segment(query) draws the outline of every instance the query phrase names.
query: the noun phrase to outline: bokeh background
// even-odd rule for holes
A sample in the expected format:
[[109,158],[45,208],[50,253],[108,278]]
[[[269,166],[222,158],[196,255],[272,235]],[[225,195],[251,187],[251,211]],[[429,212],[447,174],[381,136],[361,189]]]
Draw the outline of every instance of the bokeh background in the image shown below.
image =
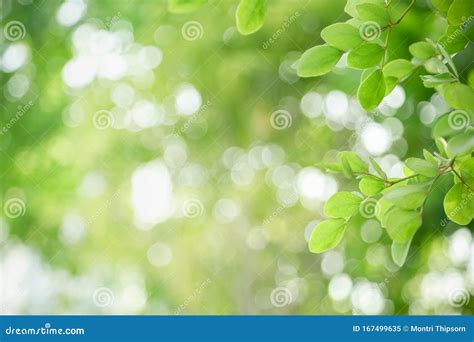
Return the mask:
[[[183,14],[169,12],[165,1],[85,0],[2,0],[0,142],[0,277],[1,313],[7,314],[473,314],[474,273],[472,227],[460,227],[447,220],[442,209],[442,198],[450,184],[440,183],[429,200],[422,227],[416,235],[407,262],[400,270],[390,259],[390,239],[374,218],[348,229],[341,245],[321,255],[310,254],[306,246],[313,227],[321,220],[324,201],[338,190],[356,190],[356,183],[319,170],[317,164],[333,160],[339,150],[355,150],[365,159],[372,155],[390,176],[401,176],[404,157],[421,155],[422,147],[434,151],[429,129],[435,119],[449,109],[440,96],[423,87],[417,74],[396,88],[372,114],[361,110],[355,96],[361,72],[345,68],[344,57],[334,72],[322,78],[298,79],[294,65],[303,51],[322,42],[319,33],[324,26],[348,19],[343,0],[269,1],[264,28],[249,37],[238,34],[235,25],[236,0],[213,0],[196,11]],[[428,36],[435,40],[444,32],[446,22],[432,10],[429,1],[420,0],[393,33],[391,58],[410,58],[407,46]]]

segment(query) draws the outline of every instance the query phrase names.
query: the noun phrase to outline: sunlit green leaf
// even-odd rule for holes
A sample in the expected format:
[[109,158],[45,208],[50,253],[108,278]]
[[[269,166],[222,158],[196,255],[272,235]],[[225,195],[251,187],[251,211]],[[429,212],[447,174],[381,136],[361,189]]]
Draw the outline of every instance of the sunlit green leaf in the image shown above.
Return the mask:
[[363,41],[361,37],[358,29],[351,25],[346,23],[337,23],[332,25],[328,26],[321,31],[321,36],[325,42],[334,47],[340,50],[345,51],[352,49],[360,45]]
[[384,55],[384,49],[379,44],[371,43],[364,43],[350,51],[347,57],[347,65],[353,68],[366,69],[379,64],[382,59]]
[[312,77],[324,75],[332,70],[339,60],[342,54],[342,52],[335,48],[327,45],[320,45],[312,48],[306,51],[302,56],[298,64],[297,74],[301,77]]
[[265,10],[266,0],[241,0],[237,8],[236,13],[236,22],[239,32],[245,35],[251,34],[255,32],[261,28],[264,22],[265,14]]
[[410,240],[421,225],[422,221],[421,214],[417,211],[408,210],[404,210],[400,208],[395,207],[387,212],[386,227],[387,231],[389,235],[395,242],[400,243],[404,243]]
[[346,224],[344,219],[331,219],[322,222],[317,225],[313,231],[309,243],[309,250],[314,253],[321,253],[329,249],[336,247],[340,242],[344,234]]
[[385,193],[384,198],[388,201],[394,203],[397,207],[408,210],[415,209],[421,207],[426,197],[424,189],[419,186],[415,185],[405,185],[391,189]]
[[474,192],[467,186],[462,183],[457,183],[449,190],[444,199],[444,209],[446,214],[450,220],[460,225],[465,225],[469,224],[474,217]]
[[357,96],[361,105],[365,110],[370,111],[376,108],[380,104],[383,99],[385,95],[385,91],[386,87],[384,78],[381,70],[377,69],[368,76],[359,86]]
[[385,77],[394,77],[398,79],[400,79],[410,74],[413,70],[413,66],[408,60],[402,59],[398,59],[391,61],[385,65],[383,69],[383,73]]
[[324,206],[324,215],[335,218],[347,218],[353,215],[359,208],[362,198],[352,193],[348,192],[337,192],[327,200]]
[[416,173],[420,174],[427,177],[433,177],[437,175],[438,173],[438,169],[437,164],[423,159],[415,158],[408,158],[405,162],[408,167]]
[[364,176],[366,177],[362,177],[359,183],[359,188],[362,193],[367,196],[373,196],[377,194],[384,189],[384,184],[385,183],[380,180],[370,176]]
[[388,24],[390,20],[389,13],[385,6],[380,4],[368,3],[364,3],[356,6],[356,10],[359,18],[364,21],[370,21],[375,22],[382,27]]
[[399,243],[395,241],[392,242],[391,249],[391,253],[393,261],[400,267],[405,263],[408,253],[412,240],[412,239],[409,240],[403,243]]
[[421,60],[426,60],[435,55],[436,53],[435,49],[434,48],[430,43],[422,41],[423,42],[416,42],[409,46],[409,50],[412,55],[416,58],[420,59]]

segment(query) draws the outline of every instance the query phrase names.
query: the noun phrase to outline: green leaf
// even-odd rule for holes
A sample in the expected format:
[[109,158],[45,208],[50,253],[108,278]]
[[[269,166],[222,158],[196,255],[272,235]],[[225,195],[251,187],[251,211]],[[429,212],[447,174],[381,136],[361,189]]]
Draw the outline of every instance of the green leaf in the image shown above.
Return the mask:
[[449,8],[453,1],[454,0],[431,0],[431,2],[434,8],[435,8],[439,11],[445,14],[447,13]]
[[387,179],[387,175],[386,174],[381,167],[377,162],[376,160],[371,157],[369,157],[370,162],[372,166],[376,172],[381,178],[386,179]]
[[357,28],[349,24],[345,23],[337,23],[324,28],[321,33],[321,36],[325,42],[334,47],[340,50],[345,51],[352,49],[360,45],[363,41]]
[[176,13],[184,13],[193,11],[197,9],[208,2],[208,0],[169,0],[168,6],[168,10],[171,12]]
[[327,200],[324,206],[324,215],[335,218],[347,218],[353,215],[359,208],[362,198],[352,193],[348,192],[337,192]]
[[465,185],[461,183],[457,183],[449,190],[444,199],[444,209],[447,216],[450,220],[460,225],[465,225],[469,224],[474,216],[474,192]]
[[237,8],[236,13],[236,21],[237,27],[240,33],[246,35],[251,34],[255,32],[261,28],[264,22],[265,12],[265,8],[266,0],[241,0]]
[[426,160],[432,162],[436,164],[438,163],[438,161],[434,155],[432,153],[425,149],[423,149],[423,155]]
[[383,99],[385,95],[385,91],[386,87],[384,78],[381,70],[377,69],[370,74],[360,85],[358,89],[357,96],[361,105],[366,111],[370,111],[376,108],[380,104]]
[[383,197],[378,200],[378,209],[376,212],[376,217],[384,228],[386,228],[386,225],[384,221],[386,215],[389,211],[390,210],[395,207],[393,203],[386,201]]
[[342,151],[337,154],[337,159],[342,163],[340,164],[346,165],[350,174],[355,173],[363,173],[368,171],[368,167],[367,165],[355,152],[351,151]]
[[391,61],[385,65],[383,69],[383,73],[385,77],[394,77],[398,79],[400,79],[410,74],[413,70],[413,66],[408,60],[402,59],[398,59]]
[[459,25],[472,15],[474,15],[474,2],[471,0],[454,0],[448,10],[447,16],[448,22],[452,25]]
[[431,44],[427,42],[421,41],[422,42],[417,42],[410,45],[409,48],[410,53],[416,58],[422,60],[426,60],[435,55],[436,53],[435,49],[434,48]]
[[301,77],[312,77],[324,75],[332,70],[339,60],[342,54],[342,52],[338,50],[333,47],[326,45],[320,45],[312,48],[306,51],[302,56],[298,64],[297,74]]
[[438,40],[438,44],[443,47],[449,53],[455,53],[463,49],[469,41],[468,36],[462,31],[464,31],[461,25],[457,26],[448,26],[445,34]]
[[413,239],[411,239],[403,243],[400,243],[393,241],[391,247],[391,252],[393,261],[400,267],[405,263],[408,253],[412,240]]
[[442,84],[454,82],[456,81],[454,77],[449,73],[441,73],[443,74],[431,75],[421,75],[420,77],[422,80],[425,87],[429,88],[433,88]]
[[420,208],[423,204],[426,197],[425,191],[420,187],[416,185],[405,185],[403,186],[396,187],[387,191],[384,196],[384,199],[394,204],[398,207],[404,209],[410,210]]
[[346,7],[345,5],[344,11],[353,17],[357,17],[358,16],[356,8],[357,5],[364,3],[373,3],[382,5],[384,4],[384,0],[347,0]]
[[338,245],[343,237],[346,226],[344,219],[331,219],[319,223],[313,231],[309,243],[309,250],[314,253],[321,253]]
[[408,210],[404,210],[396,207],[389,210],[386,215],[387,216],[386,221],[387,227],[386,225],[387,232],[392,239],[393,240],[398,243],[404,243],[408,241],[413,237],[417,230],[422,224],[422,220],[420,212],[416,211]]
[[452,107],[456,109],[462,109],[472,113],[474,110],[474,91],[468,86],[461,83],[458,82],[449,84],[444,87],[444,97],[446,102]]
[[371,21],[375,22],[381,26],[384,26],[388,24],[390,20],[390,16],[388,11],[383,5],[379,4],[368,3],[364,3],[356,6],[357,13],[359,18],[364,21]]
[[391,93],[398,83],[398,79],[394,77],[384,77],[385,85],[386,85],[385,96],[389,95]]
[[448,156],[447,151],[447,143],[445,139],[441,137],[435,137],[435,143],[439,151],[442,156],[446,157]]
[[438,173],[438,168],[437,164],[423,159],[417,158],[408,158],[405,162],[408,168],[409,167],[414,172],[427,177],[435,177]]
[[467,132],[457,135],[453,137],[449,140],[447,144],[447,148],[446,148],[448,156],[452,158],[456,156],[460,156],[474,152],[474,132],[468,130]]
[[347,64],[349,67],[363,69],[369,68],[376,65],[380,63],[380,62],[384,56],[384,51],[383,47],[378,44],[372,43],[365,43],[350,51],[347,57]]
[[470,158],[461,163],[460,167],[459,165],[460,172],[462,176],[466,182],[472,188],[474,188],[474,158],[470,157]]
[[445,58],[451,70],[458,79],[459,77],[456,66],[455,65],[450,55],[444,48],[444,47],[439,44],[437,44],[438,49],[443,57]]
[[366,177],[362,177],[359,183],[359,188],[362,193],[367,196],[373,196],[377,194],[384,189],[385,185],[382,181],[376,178],[368,176],[364,176]]

